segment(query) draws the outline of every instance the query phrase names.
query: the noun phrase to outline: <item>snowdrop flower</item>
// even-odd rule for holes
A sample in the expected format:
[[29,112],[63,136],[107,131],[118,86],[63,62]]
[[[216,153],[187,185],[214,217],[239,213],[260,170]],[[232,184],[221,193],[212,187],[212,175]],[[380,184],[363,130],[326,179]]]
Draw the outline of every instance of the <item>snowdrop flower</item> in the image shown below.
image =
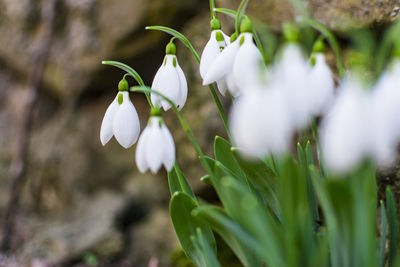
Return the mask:
[[140,125],[138,115],[135,108],[130,100],[128,90],[129,86],[126,80],[122,79],[119,84],[119,92],[114,100],[107,109],[102,122],[100,133],[100,139],[103,146],[114,136],[119,143],[121,145],[125,148],[128,148],[133,145],[136,141],[138,137],[140,130]]
[[283,91],[286,96],[287,105],[290,111],[292,124],[295,129],[300,129],[306,126],[310,119],[311,114],[308,101],[309,101],[310,96],[307,90],[309,86],[308,79],[309,68],[302,54],[301,47],[296,43],[289,43],[284,46],[282,52],[282,56],[280,60],[274,68],[273,81],[276,87]]
[[241,23],[241,33],[236,40],[235,40],[222,51],[220,55],[216,58],[203,79],[203,86],[219,80],[224,77],[225,77],[229,90],[233,96],[237,96],[244,91],[244,88],[251,88],[259,78],[261,72],[262,74],[262,69],[263,63],[261,54],[253,42],[252,28],[251,21],[246,17],[244,17]]
[[[211,34],[210,38],[205,47],[202,53],[200,63],[200,74],[203,80],[207,72],[213,62],[221,52],[229,43],[229,37],[227,36],[220,30],[221,26],[219,20],[214,17],[211,21]],[[218,89],[222,95],[225,95],[227,89],[227,85],[225,79],[223,78],[220,80],[216,81]]]
[[[166,48],[166,55],[163,62],[161,66],[154,77],[153,82],[151,88],[161,93],[173,101],[179,109],[182,109],[186,101],[187,97],[188,88],[186,79],[184,74],[181,68],[178,63],[176,56],[176,47],[171,41]],[[155,94],[151,94],[151,100],[155,106],[162,106],[165,111],[171,108],[171,104],[158,95]]]
[[321,137],[321,142],[323,154],[327,167],[332,170],[338,172],[345,172],[349,171],[357,165],[370,152],[371,126],[369,120],[370,116],[370,95],[361,85],[359,81],[351,77],[347,77],[343,82],[339,90],[339,94],[332,108],[322,122]]
[[175,160],[175,145],[171,134],[161,118],[158,114],[156,116],[152,115],[149,120],[147,126],[142,133],[137,144],[136,155],[136,163],[140,172],[144,173],[149,169],[153,174],[157,173],[161,166],[163,165],[167,171],[170,171],[173,167]]
[[378,165],[385,166],[392,164],[397,152],[397,147],[400,137],[400,106],[398,102],[400,98],[400,91],[398,87],[400,83],[400,61],[398,60],[393,63],[392,67],[384,72],[378,81],[372,94],[373,101],[372,106],[373,115],[371,119],[373,122],[372,132],[373,140],[370,141],[373,146],[372,153],[378,164]]
[[308,100],[310,112],[314,115],[320,115],[326,113],[332,103],[334,95],[334,82],[332,73],[330,69],[325,60],[325,56],[322,52],[318,52],[311,56],[311,64],[313,65],[309,73]]
[[234,82],[232,75],[232,68],[236,54],[239,48],[239,39],[234,39],[235,37],[233,36],[230,43],[217,57],[212,63],[209,68],[207,72],[203,78],[203,85],[206,85],[225,79],[228,89],[233,96],[236,97],[239,95],[239,90]]
[[279,154],[287,149],[291,137],[290,126],[290,121],[286,110],[284,98],[281,91],[271,88],[257,89],[252,90],[245,94],[237,98],[233,105],[230,116],[230,120],[233,138],[239,149],[246,155],[250,157],[260,157],[270,153]]

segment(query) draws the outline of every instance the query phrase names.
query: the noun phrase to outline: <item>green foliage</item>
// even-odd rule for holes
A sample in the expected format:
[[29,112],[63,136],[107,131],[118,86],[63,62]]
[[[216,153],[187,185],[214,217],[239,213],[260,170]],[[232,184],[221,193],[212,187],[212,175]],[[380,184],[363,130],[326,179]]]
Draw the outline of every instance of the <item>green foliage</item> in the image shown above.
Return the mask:
[[[202,180],[215,189],[223,206],[210,205],[196,202],[182,173],[177,168],[168,174],[172,197],[170,208],[175,229],[184,251],[197,266],[220,266],[220,259],[216,253],[212,231],[218,234],[231,249],[243,266],[334,266],[396,266],[398,250],[398,229],[396,203],[390,189],[387,190],[386,205],[381,201],[381,222],[380,233],[376,233],[378,207],[376,182],[374,168],[370,162],[366,162],[357,170],[343,177],[322,174],[317,163],[321,161],[314,155],[312,143],[308,142],[304,145],[298,144],[298,156],[287,155],[279,158],[269,157],[262,160],[254,161],[243,159],[227,140],[216,136],[214,146],[215,158],[203,156],[202,161],[208,166],[210,171]],[[386,236],[389,232],[388,249]]]

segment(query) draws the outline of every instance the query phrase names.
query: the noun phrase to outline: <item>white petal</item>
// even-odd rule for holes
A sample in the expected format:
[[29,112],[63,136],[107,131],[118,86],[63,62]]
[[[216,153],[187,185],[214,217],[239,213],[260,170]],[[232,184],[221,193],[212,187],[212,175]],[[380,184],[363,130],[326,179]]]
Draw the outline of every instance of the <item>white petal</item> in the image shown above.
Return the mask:
[[176,65],[176,69],[178,74],[180,87],[179,88],[179,97],[176,103],[178,107],[179,110],[181,110],[185,104],[187,97],[188,91],[188,87],[185,75],[183,71],[179,65],[177,60]]
[[[177,69],[173,65],[174,58],[177,58],[173,55],[166,55],[166,62],[163,68],[163,70],[160,74],[158,81],[153,89],[158,91],[163,94],[170,99],[176,104],[180,98],[180,81]],[[161,100],[161,104],[165,111],[166,111],[171,107],[169,103],[165,100]]]
[[164,123],[163,122],[162,129],[163,139],[164,149],[163,154],[164,152],[163,159],[163,164],[166,170],[169,171],[173,168],[175,161],[175,147],[172,135]]
[[334,105],[325,118],[322,123],[321,136],[321,143],[325,161],[328,168],[337,172],[347,172],[356,166],[369,153],[370,147],[370,134],[371,134],[369,122],[370,113],[369,112],[370,106],[369,97],[364,89],[355,81],[347,79],[343,82],[337,99]]
[[100,132],[100,139],[103,146],[112,138],[113,134],[112,123],[113,125],[113,120],[117,111],[119,107],[118,100],[118,93],[116,97],[113,101],[109,106],[106,111],[104,116],[103,119]]
[[136,149],[135,158],[137,166],[140,172],[142,173],[146,172],[149,167],[147,163],[146,157],[145,155],[146,147],[148,144],[148,142],[149,130],[147,126],[143,131],[139,138],[138,143]]
[[129,98],[129,92],[120,92],[123,96],[123,103],[120,105],[113,122],[113,129],[114,135],[117,140],[123,147],[128,148],[133,145],[136,141],[138,137],[140,130],[140,124],[139,120],[138,115],[135,108]]
[[300,47],[294,44],[289,44],[284,47],[281,60],[275,67],[273,77],[273,81],[274,85],[285,92],[287,102],[287,106],[290,110],[293,126],[298,129],[302,129],[308,124],[312,114],[309,107],[309,95],[307,94],[309,85],[309,67],[302,55]]
[[234,80],[239,89],[243,89],[247,86],[251,86],[260,81],[260,77],[263,72],[261,68],[263,67],[262,57],[261,54],[256,46],[253,42],[251,33],[245,33],[240,35],[239,35],[238,39],[244,39],[242,44],[238,50],[233,64],[233,74]]
[[233,73],[232,72],[228,74],[225,79],[227,86],[227,88],[232,96],[235,97],[236,97],[240,96],[241,92],[237,86],[235,82],[233,77]]
[[265,155],[267,153],[280,153],[286,150],[288,146],[291,134],[290,129],[290,122],[286,110],[281,92],[277,90],[268,89],[263,91],[259,90],[253,90],[246,94],[242,95],[234,102],[230,118],[232,130],[233,138],[236,144],[247,156],[258,157]]
[[204,78],[211,64],[220,53],[220,50],[219,45],[216,39],[216,31],[212,31],[211,34],[210,38],[203,50],[201,57],[200,64],[200,74],[202,78]]
[[159,123],[160,118],[152,117],[149,121],[149,132],[147,144],[145,152],[146,160],[152,173],[154,174],[157,173],[162,164],[163,156],[163,146],[164,148],[163,139],[163,135]]
[[203,85],[207,85],[217,81],[221,79],[226,75],[232,71],[232,68],[235,57],[237,52],[239,48],[239,40],[237,39],[232,43],[227,46],[218,56],[214,61],[207,72],[203,80]]
[[311,112],[316,115],[322,114],[326,112],[329,108],[332,103],[334,95],[334,82],[332,73],[329,67],[326,63],[324,54],[320,53],[315,55],[316,63],[311,69],[309,75],[309,85],[307,95],[308,93],[308,101],[310,108]]
[[[159,87],[159,83],[161,74],[163,71],[165,63],[164,65],[164,63],[166,59],[166,57],[165,57],[162,64],[155,75],[151,86],[152,90],[156,90],[158,89],[154,89]],[[154,94],[150,94],[152,103],[157,106],[160,106],[160,103],[161,99],[159,95]]]
[[228,88],[225,78],[221,78],[223,79],[217,81],[217,87],[220,93],[224,96],[225,96],[225,94]]

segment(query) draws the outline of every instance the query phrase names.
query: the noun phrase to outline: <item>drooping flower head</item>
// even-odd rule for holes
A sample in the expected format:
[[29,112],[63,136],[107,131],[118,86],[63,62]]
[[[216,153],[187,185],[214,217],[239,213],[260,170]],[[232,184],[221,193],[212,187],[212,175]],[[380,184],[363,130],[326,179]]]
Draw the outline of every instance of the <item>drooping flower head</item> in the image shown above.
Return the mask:
[[[166,56],[165,56],[162,64],[158,70],[153,80],[152,87],[151,85],[152,90],[158,91],[173,101],[179,109],[182,109],[185,103],[187,98],[188,88],[186,79],[184,74],[181,68],[178,63],[176,55],[176,47],[171,41],[166,47]],[[154,105],[161,107],[166,111],[172,107],[166,100],[162,99],[159,95],[151,94],[151,100]]]
[[259,76],[262,72],[264,66],[262,61],[262,57],[259,51],[253,42],[252,27],[251,22],[247,17],[243,17],[241,24],[241,34],[238,36],[234,34],[232,35],[230,44],[220,53],[209,68],[203,80],[203,85],[207,85],[225,78],[228,89],[232,95],[236,97],[240,95],[244,89],[252,86],[254,81],[258,81]]
[[[210,21],[211,27],[211,33],[210,38],[203,50],[201,57],[200,64],[200,76],[204,79],[209,69],[213,62],[217,57],[229,43],[229,37],[222,32],[220,23],[218,19],[214,18]],[[224,78],[216,81],[217,82],[217,86],[221,94],[225,95],[227,88],[226,82]]]
[[357,78],[347,76],[339,88],[338,96],[330,110],[322,122],[321,129],[321,142],[324,159],[328,168],[333,171],[338,172],[345,172],[349,171],[358,165],[362,159],[369,155],[371,151],[371,122],[370,117],[371,98],[369,93]]
[[138,142],[136,152],[136,163],[140,172],[144,173],[149,169],[153,174],[157,173],[162,165],[168,172],[172,169],[175,162],[175,145],[171,134],[165,124],[162,118],[159,110],[153,108],[151,116],[146,127],[143,131]]
[[313,50],[314,52],[311,57],[310,61],[311,67],[308,78],[309,82],[309,86],[307,87],[308,95],[308,100],[310,112],[314,115],[319,115],[324,114],[328,110],[331,105],[333,101],[334,93],[334,81],[332,72],[330,68],[326,62],[324,53],[325,49],[325,45],[320,38],[315,44]]
[[102,122],[100,133],[100,139],[103,146],[114,136],[121,146],[128,148],[133,145],[136,141],[138,137],[140,130],[140,124],[137,112],[130,99],[128,90],[129,86],[124,77],[119,84],[119,92],[112,103],[111,103],[107,109]]

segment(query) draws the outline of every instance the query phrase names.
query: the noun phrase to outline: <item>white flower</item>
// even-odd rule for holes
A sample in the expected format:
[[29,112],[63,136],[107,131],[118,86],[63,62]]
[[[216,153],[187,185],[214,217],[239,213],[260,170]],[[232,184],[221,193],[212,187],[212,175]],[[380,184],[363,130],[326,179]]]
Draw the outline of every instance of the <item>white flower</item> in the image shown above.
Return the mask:
[[[229,43],[229,37],[224,34],[221,30],[211,30],[211,35],[209,40],[204,48],[203,52],[201,56],[200,65],[200,74],[203,80],[207,72],[213,62],[221,52]],[[222,95],[225,95],[227,87],[224,77],[216,82],[219,90]]]
[[233,105],[230,116],[230,120],[233,138],[235,143],[244,154],[251,157],[260,157],[270,153],[279,154],[287,149],[291,137],[290,126],[290,122],[286,111],[285,102],[281,92],[272,88],[264,88],[263,90],[259,89],[254,89],[243,95],[237,98]]
[[371,119],[373,122],[372,132],[373,140],[370,141],[373,146],[372,152],[374,157],[379,165],[386,166],[392,164],[397,153],[397,147],[400,137],[400,106],[398,102],[400,98],[400,92],[399,88],[400,80],[400,61],[395,61],[392,68],[387,70],[383,73],[378,81],[372,94],[372,107],[373,114]]
[[135,108],[130,100],[128,91],[122,91],[124,92],[119,92],[114,100],[107,109],[102,122],[100,133],[100,137],[103,147],[114,135],[119,144],[126,148],[128,148],[133,145],[136,141],[138,137],[140,130],[140,125],[138,116]]
[[296,129],[300,129],[306,126],[309,122],[311,113],[309,109],[307,87],[309,86],[308,81],[308,76],[309,68],[302,54],[301,47],[294,43],[290,43],[284,46],[281,59],[274,68],[273,81],[276,87],[283,91],[286,97],[287,103],[291,116],[292,125]]
[[334,95],[334,83],[333,76],[331,70],[327,64],[325,60],[325,55],[322,53],[316,53],[311,59],[315,59],[315,63],[312,67],[309,73],[309,83],[307,92],[308,96],[309,109],[313,115],[320,115],[325,113],[329,108],[332,103]]
[[343,81],[339,90],[339,94],[332,108],[322,122],[321,137],[321,142],[324,159],[328,168],[337,172],[345,172],[349,171],[357,165],[365,157],[370,154],[371,127],[371,123],[369,119],[371,116],[370,112],[371,98],[369,93],[361,85],[358,81],[349,77]]
[[235,59],[233,63],[233,78],[235,83],[237,87],[241,90],[253,87],[259,81],[261,76],[263,72],[263,66],[262,55],[253,41],[253,37],[252,33],[243,33],[238,37],[240,46],[236,54]]
[[203,85],[206,85],[225,79],[227,83],[228,89],[233,96],[238,96],[238,91],[231,75],[232,69],[236,54],[239,48],[239,38],[238,38],[227,46],[216,58],[212,63],[208,69],[203,79]]
[[252,33],[247,32],[241,33],[235,41],[228,45],[212,63],[204,77],[203,82],[203,86],[220,80],[225,78],[229,92],[235,97],[239,96],[245,88],[251,88],[258,81],[263,69],[262,57],[258,49],[253,42],[253,37]]
[[163,165],[168,172],[172,169],[175,162],[175,145],[171,134],[160,116],[151,116],[147,126],[142,133],[137,144],[136,155],[136,163],[139,171],[143,173],[150,169],[153,174],[157,173],[161,166]]
[[[171,54],[167,54],[164,59],[163,63],[157,72],[154,78],[151,88],[154,90],[158,91],[173,101],[179,109],[182,109],[186,101],[187,97],[188,88],[186,79],[184,74],[181,68],[178,63],[176,56]],[[172,107],[168,102],[158,95],[154,94],[151,94],[151,100],[153,104],[159,106],[161,105],[164,109],[166,111]]]

